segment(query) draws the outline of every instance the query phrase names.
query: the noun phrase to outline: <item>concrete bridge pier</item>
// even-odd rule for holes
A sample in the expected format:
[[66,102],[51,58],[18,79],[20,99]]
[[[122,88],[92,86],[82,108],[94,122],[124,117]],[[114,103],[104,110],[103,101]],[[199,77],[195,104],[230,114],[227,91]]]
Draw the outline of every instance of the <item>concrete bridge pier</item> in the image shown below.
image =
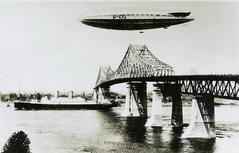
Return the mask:
[[162,106],[162,101],[163,97],[161,92],[159,88],[158,90],[158,87],[154,86],[155,89],[153,91],[152,106],[151,115],[150,117],[147,121],[145,125],[147,127],[154,127],[152,128],[157,127],[162,128],[162,113],[163,115]]
[[131,91],[129,83],[128,85],[127,83],[128,87],[127,85],[126,99],[124,109],[122,113],[121,114],[122,117],[126,117],[134,115],[132,114],[131,105],[131,98],[132,100],[131,95]]
[[110,93],[110,87],[105,87],[103,88],[99,88],[95,89],[95,92],[96,96],[95,96],[97,104],[98,103],[109,103]]
[[172,107],[171,124],[175,127],[182,127],[183,125],[183,115],[182,108],[181,91],[181,84],[180,84],[160,83],[162,84],[157,84],[157,85],[161,90],[165,98],[167,97],[171,97],[172,99]]
[[216,137],[215,130],[215,124],[214,105],[214,99],[212,95],[204,95],[202,96],[197,96],[194,100],[193,98],[192,102],[191,119],[189,127],[187,128],[185,132],[182,136],[182,138],[190,138],[188,139],[202,138],[209,139],[214,138]]
[[122,117],[135,116],[147,117],[147,84],[144,82],[129,82],[128,85],[127,89],[126,98],[125,107],[121,115]]
[[94,88],[93,93],[93,100],[97,102],[98,104],[98,99],[97,88]]

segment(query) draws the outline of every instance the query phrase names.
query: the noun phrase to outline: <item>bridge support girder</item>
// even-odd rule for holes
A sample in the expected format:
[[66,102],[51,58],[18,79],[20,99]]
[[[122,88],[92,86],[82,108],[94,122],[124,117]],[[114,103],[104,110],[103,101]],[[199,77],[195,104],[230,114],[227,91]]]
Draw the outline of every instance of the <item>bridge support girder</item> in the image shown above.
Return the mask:
[[127,117],[128,116],[136,116],[147,117],[147,84],[144,82],[131,82],[129,83],[128,84],[128,90],[126,94],[126,99],[125,108],[121,116]]
[[173,84],[167,83],[159,83],[155,86],[159,86],[157,87],[160,88],[163,94],[164,98],[169,97],[173,98],[172,99],[172,107],[171,124],[175,127],[182,127],[183,125],[183,113],[182,108],[181,91],[181,84],[176,84],[178,83]]
[[145,125],[147,127],[153,127],[153,128],[155,127],[162,128],[162,113],[163,115],[162,106],[162,101],[163,97],[161,92],[159,88],[158,90],[158,87],[154,86],[155,89],[153,91],[152,106],[151,115],[149,119],[147,121]]
[[215,123],[214,104],[214,99],[212,95],[206,94],[207,95],[200,96],[196,96],[195,99],[192,100],[192,104],[191,119],[189,127],[187,128],[185,132],[182,136],[182,138],[192,138],[190,139],[197,138],[205,138],[207,139],[214,138],[216,137],[215,132]]
[[[196,96],[196,99],[199,106],[200,112],[203,118],[204,123],[208,124],[208,128],[215,128],[215,112],[214,103],[214,99],[213,95],[207,94],[206,94],[202,96]],[[206,117],[203,117],[204,116]]]

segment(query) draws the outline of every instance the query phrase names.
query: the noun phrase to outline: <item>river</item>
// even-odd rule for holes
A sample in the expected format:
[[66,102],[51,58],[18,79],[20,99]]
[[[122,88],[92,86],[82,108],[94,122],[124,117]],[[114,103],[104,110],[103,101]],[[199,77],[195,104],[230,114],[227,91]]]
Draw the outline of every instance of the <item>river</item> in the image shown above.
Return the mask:
[[[216,140],[210,140],[194,141],[190,140],[180,139],[181,135],[186,128],[182,130],[178,129],[173,129],[170,123],[171,107],[163,107],[164,114],[163,119],[163,130],[157,129],[145,128],[145,119],[135,117],[126,119],[119,117],[123,107],[116,107],[109,111],[85,110],[69,110],[59,111],[55,110],[37,111],[22,111],[16,110],[12,107],[6,107],[6,103],[2,103],[0,106],[0,148],[2,148],[11,134],[16,131],[22,130],[27,134],[31,141],[30,146],[32,153],[76,153],[95,152],[99,153],[108,152],[126,153],[137,152],[153,153],[160,152],[175,152],[182,153],[186,152],[191,153],[226,153],[237,152],[239,148],[239,106],[225,105],[215,107],[216,135]],[[189,123],[190,115],[190,107],[183,107],[184,121],[185,123]]]

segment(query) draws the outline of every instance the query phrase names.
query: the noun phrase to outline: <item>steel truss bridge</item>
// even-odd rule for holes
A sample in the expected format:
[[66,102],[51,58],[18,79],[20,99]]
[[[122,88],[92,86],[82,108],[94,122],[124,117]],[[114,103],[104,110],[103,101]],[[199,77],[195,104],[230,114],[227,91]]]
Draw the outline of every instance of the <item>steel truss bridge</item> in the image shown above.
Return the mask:
[[95,88],[96,101],[101,101],[105,99],[110,99],[110,86],[121,83],[127,83],[128,87],[127,88],[125,109],[121,116],[132,116],[132,103],[136,103],[139,115],[143,117],[147,117],[147,87],[146,82],[155,82],[153,93],[153,103],[156,103],[156,99],[160,101],[158,96],[162,93],[163,97],[171,97],[172,101],[172,109],[171,124],[176,127],[183,127],[183,115],[181,94],[187,94],[194,95],[194,98],[197,102],[198,107],[209,137],[215,137],[215,122],[214,99],[215,97],[228,99],[239,100],[239,75],[174,75],[173,67],[161,61],[153,55],[145,45],[129,45],[128,49],[118,68],[114,71],[109,67],[101,67],[97,79]]
[[101,88],[103,90],[103,94],[107,96],[107,92],[109,91],[109,87],[115,84],[121,83],[132,82],[154,82],[164,84],[175,84],[180,85],[180,93],[185,94],[196,95],[194,96],[201,95],[209,94],[215,97],[228,99],[239,100],[239,75],[175,75],[172,67],[165,63],[161,61],[153,55],[145,45],[129,45],[128,49],[125,55],[118,68],[114,71],[109,67],[105,68],[101,67],[97,79],[95,89]]

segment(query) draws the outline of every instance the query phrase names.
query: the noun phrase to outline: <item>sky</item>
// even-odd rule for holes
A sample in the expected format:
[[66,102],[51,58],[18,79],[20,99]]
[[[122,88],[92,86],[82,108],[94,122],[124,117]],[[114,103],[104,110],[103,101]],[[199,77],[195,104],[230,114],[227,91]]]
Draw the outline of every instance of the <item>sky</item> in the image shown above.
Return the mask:
[[[67,2],[29,1],[27,2],[0,2],[0,89],[4,92],[21,90],[22,91],[68,91],[72,90],[77,91],[92,91],[95,83],[98,72],[100,66],[110,66],[115,70],[118,66],[123,58],[129,44],[145,44],[154,55],[164,62],[172,66],[177,74],[239,74],[239,2],[148,2],[134,2],[124,1],[120,2],[98,1],[100,2],[75,1]],[[143,34],[138,31],[122,31],[102,29],[91,27],[83,24],[79,21],[85,16],[96,13],[113,12],[118,10],[125,11],[133,10],[135,12],[157,12],[190,11],[191,15],[195,20],[185,24],[173,26],[166,29],[160,29],[146,30]]]

